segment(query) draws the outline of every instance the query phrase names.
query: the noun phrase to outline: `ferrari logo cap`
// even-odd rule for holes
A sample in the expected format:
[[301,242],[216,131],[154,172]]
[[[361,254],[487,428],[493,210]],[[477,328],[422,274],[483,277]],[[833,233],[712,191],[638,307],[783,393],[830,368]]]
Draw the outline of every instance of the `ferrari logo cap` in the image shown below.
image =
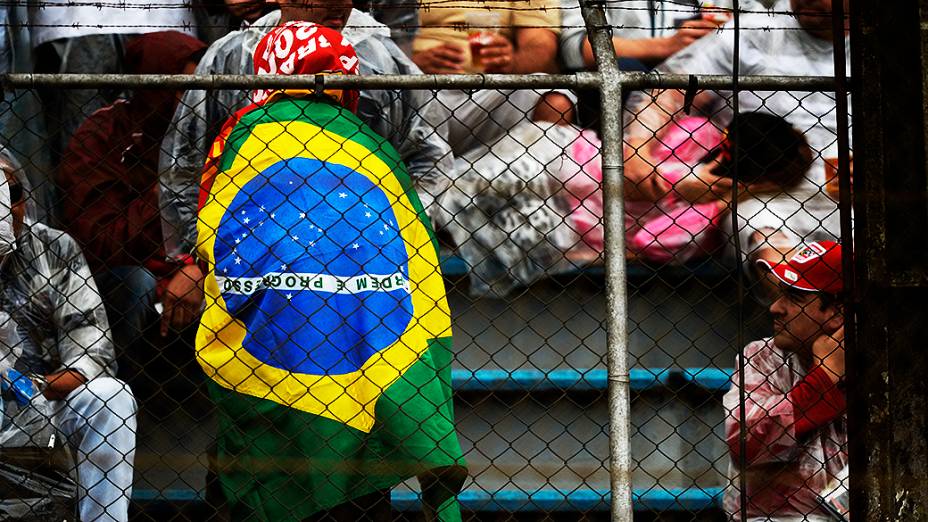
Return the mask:
[[841,245],[832,241],[819,241],[804,245],[785,262],[774,264],[764,260],[758,260],[757,263],[767,268],[783,283],[796,289],[813,292],[825,292],[833,294],[840,293],[843,289],[842,266],[842,252]]

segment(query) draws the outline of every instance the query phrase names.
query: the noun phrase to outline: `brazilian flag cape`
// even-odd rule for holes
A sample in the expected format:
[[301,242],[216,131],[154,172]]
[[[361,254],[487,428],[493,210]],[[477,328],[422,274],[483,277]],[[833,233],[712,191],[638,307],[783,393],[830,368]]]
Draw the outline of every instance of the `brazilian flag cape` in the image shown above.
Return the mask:
[[209,378],[210,393],[219,411],[218,466],[221,483],[235,519],[280,521],[297,520],[355,498],[392,487],[415,475],[423,486],[423,506],[440,520],[461,518],[455,498],[467,474],[453,420],[450,380],[451,344],[450,316],[432,229],[403,164],[394,148],[346,109],[319,98],[285,97],[245,108],[228,121],[213,146],[202,182],[198,220],[198,255],[208,266],[204,288],[207,304],[197,336],[197,359]]

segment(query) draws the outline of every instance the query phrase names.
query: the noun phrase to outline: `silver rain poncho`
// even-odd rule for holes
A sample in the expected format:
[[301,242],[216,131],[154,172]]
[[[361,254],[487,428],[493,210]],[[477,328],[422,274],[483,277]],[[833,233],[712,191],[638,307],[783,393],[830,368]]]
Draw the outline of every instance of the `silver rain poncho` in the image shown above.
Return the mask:
[[[4,257],[13,252],[16,247],[16,243],[13,228],[13,220],[11,202],[10,185],[5,175],[0,180],[0,257]],[[6,170],[17,171],[22,169],[14,165],[14,160],[4,150],[0,152],[0,168]]]
[[18,162],[4,149],[0,149],[0,158],[14,168],[14,175],[23,188],[26,208],[23,226],[16,239],[16,249],[4,257],[0,269],[0,368],[13,367],[23,373],[37,373],[45,375],[69,369],[79,371],[88,381],[99,376],[114,376],[116,371],[115,352],[112,344],[107,316],[88,265],[77,242],[67,234],[36,221],[35,202],[30,198],[31,187]]
[[[176,258],[193,253],[197,238],[196,223],[199,183],[209,148],[227,118],[251,102],[247,90],[189,90],[183,96],[163,142],[159,167],[161,182],[161,201],[166,255]],[[396,148],[405,164],[427,212],[437,197],[447,188],[453,176],[453,157],[441,131],[427,121],[448,121],[447,109],[434,102],[430,92],[417,90],[361,90],[358,116],[377,133],[385,138]],[[366,13],[354,9],[342,33],[357,51],[362,75],[422,74],[418,68],[390,38],[390,30]],[[275,11],[263,17],[246,29],[233,32],[211,45],[197,67],[196,74],[253,74],[253,52],[260,39],[279,23],[280,13]]]

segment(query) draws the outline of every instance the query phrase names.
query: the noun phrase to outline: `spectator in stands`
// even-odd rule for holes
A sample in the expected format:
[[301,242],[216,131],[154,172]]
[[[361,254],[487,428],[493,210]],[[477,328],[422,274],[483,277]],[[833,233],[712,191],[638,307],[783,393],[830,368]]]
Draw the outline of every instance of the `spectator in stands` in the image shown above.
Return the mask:
[[[689,3],[665,0],[632,0],[607,5],[605,12],[607,21],[612,26],[613,42],[622,70],[646,71],[692,43],[713,32],[730,19],[731,0],[724,0],[714,5],[694,0]],[[595,62],[578,0],[566,0],[563,4],[563,28],[560,38],[562,60],[568,70],[577,71],[597,68]],[[749,2],[741,2],[742,9]]]
[[[438,0],[427,0],[420,4],[421,27],[413,46],[413,59],[426,74],[483,73],[554,73],[559,71],[557,55],[560,18],[557,0],[532,0],[519,2],[504,0],[481,2],[466,1],[449,6]],[[521,90],[488,90],[472,91],[440,90],[437,99],[452,112],[452,117],[448,124],[448,140],[456,156],[466,156],[472,160],[483,156],[482,151],[494,144],[519,123],[527,120],[569,123],[573,121],[576,96],[567,91]],[[432,121],[436,126],[444,120]],[[475,57],[472,52],[479,49]]]
[[[736,128],[732,120],[719,147],[709,155],[712,160],[696,167],[683,178],[672,178],[661,172],[662,177],[678,187],[686,186],[690,181],[711,178],[719,180],[719,184],[728,187],[730,191],[713,193],[712,197],[700,198],[706,204],[718,204],[726,213],[713,221],[730,235],[731,227],[731,216],[728,212],[732,198],[731,181],[736,174],[739,181],[739,213],[740,223],[747,223],[746,228],[770,218],[763,214],[764,210],[758,210],[751,214],[745,214],[741,209],[740,205],[753,206],[758,201],[765,201],[792,193],[805,182],[807,172],[813,161],[813,153],[804,134],[794,127],[782,117],[758,111],[739,113]],[[760,277],[761,283],[754,287],[754,294],[766,302],[776,285],[768,277]],[[783,259],[779,249],[765,255],[772,263]],[[672,190],[667,196],[673,199],[687,201]],[[766,272],[755,265],[756,276],[766,276]],[[735,154],[735,141],[740,151]],[[817,224],[808,224],[813,230]],[[764,251],[758,250],[755,255]]]
[[277,7],[263,0],[224,0],[224,5],[228,13],[232,15],[232,20],[239,22],[236,27],[230,27],[230,30],[242,29],[248,27]]
[[[620,69],[627,71],[648,71],[675,53],[706,35],[716,30],[730,18],[731,0],[722,0],[717,7],[711,3],[692,0],[685,2],[669,0],[624,0],[618,3],[606,4],[605,9],[606,18],[612,27],[613,41]],[[596,65],[578,0],[563,0],[563,26],[560,42],[560,56],[565,68],[570,71],[594,70]],[[578,91],[578,119],[581,126],[598,130],[601,102],[598,91]],[[743,12],[751,0],[745,0],[740,5]],[[629,94],[627,90],[622,97],[627,98]]]
[[[232,31],[246,28],[272,10],[277,8],[276,4],[261,0],[224,0],[224,5],[218,6],[208,2],[204,3],[199,13],[201,19],[200,26],[201,37],[211,44]],[[409,57],[412,53],[412,45],[419,23],[418,9],[415,3],[398,0],[353,0],[354,7],[369,14],[390,29],[392,39]]]
[[[0,142],[23,158],[28,158],[24,166],[26,173],[32,184],[33,192],[30,196],[35,206],[37,218],[44,221],[48,211],[54,207],[52,185],[50,181],[51,157],[47,141],[45,115],[41,101],[35,89],[7,88],[3,90],[3,105],[0,111]],[[0,9],[0,72],[5,73],[31,73],[35,70],[27,3],[8,4]]]
[[0,260],[0,309],[16,322],[17,344],[8,348],[23,352],[13,369],[4,375],[4,389],[10,385],[27,398],[41,392],[51,403],[52,423],[76,451],[80,520],[127,520],[132,486],[136,431],[136,402],[128,386],[115,378],[115,359],[105,311],[87,264],[77,243],[67,234],[34,221],[29,186],[18,163],[4,149],[0,154],[0,167],[4,171],[6,182],[0,189],[10,191],[12,225],[16,238],[16,249]]
[[[743,224],[738,231],[744,251],[749,258],[778,262],[793,245],[806,241],[839,238],[840,226],[836,203],[825,194],[825,166],[822,158],[837,156],[835,102],[833,96],[825,93],[778,92],[741,92],[739,98],[741,111],[759,111],[781,116],[804,134],[813,150],[813,161],[802,183],[786,193],[756,195],[739,203],[739,215]],[[792,10],[796,15],[745,13],[741,21],[740,74],[832,76],[835,70],[831,26],[831,0],[780,0],[773,9],[777,12]],[[628,182],[626,194],[634,199],[657,200],[671,189],[654,171],[658,163],[645,146],[670,119],[683,113],[683,92],[669,89],[650,96],[635,96],[627,106],[628,125],[625,172]],[[707,35],[670,58],[659,70],[674,73],[732,75],[734,34],[730,22],[720,32]],[[704,170],[677,183],[672,188],[683,197],[691,201],[713,200],[731,191],[731,178],[722,178]],[[694,102],[694,106],[723,126],[731,119],[730,97],[721,97],[713,91],[703,91]],[[727,219],[727,233],[734,234]]]
[[408,2],[401,0],[354,0],[354,8],[367,12],[379,22],[390,28],[391,37],[398,47],[411,57],[413,53],[413,43],[417,33],[420,22],[418,5],[414,2]]
[[262,0],[226,0],[222,2],[198,1],[194,3],[198,27],[198,37],[209,45],[233,31],[246,28],[269,12],[273,6]]
[[[820,508],[818,497],[848,464],[847,448],[843,314],[840,296],[843,288],[840,245],[827,240],[802,246],[787,261],[776,264],[760,261],[780,283],[780,295],[770,308],[774,318],[774,337],[752,342],[744,350],[744,374],[734,373],[731,388],[724,397],[726,412],[726,435],[731,454],[730,485],[724,503],[726,510],[738,520],[801,520],[814,522],[834,520]],[[744,422],[742,429],[739,389],[743,384],[745,393]],[[747,513],[740,513],[741,494],[746,495]],[[739,491],[740,474],[745,478],[746,491]],[[742,455],[740,439],[742,433],[746,439]]]
[[[170,27],[189,34],[194,34],[195,24],[193,9],[187,4],[170,0],[155,0],[142,5],[137,3],[120,7],[73,3],[68,0],[50,0],[40,5],[30,5],[29,19],[32,41],[36,53],[35,71],[39,73],[119,73],[124,71],[125,44],[135,34],[160,31]],[[50,134],[49,141],[55,163],[77,128],[89,115],[107,103],[102,93],[95,89],[41,89]]]
[[[651,156],[660,159],[657,170],[662,179],[671,184],[705,171],[721,177],[731,177],[736,169],[748,195],[777,194],[790,191],[802,181],[811,161],[811,151],[803,135],[781,117],[759,112],[744,112],[724,130],[717,129],[706,117],[679,118],[658,133],[658,139],[649,143]],[[717,227],[726,221],[725,214],[732,194],[720,194],[720,199],[695,204],[682,199],[672,192],[655,202],[629,201],[625,204],[627,248],[639,259],[661,263],[683,263],[716,251],[720,247]],[[570,146],[571,161],[563,163],[559,175],[564,189],[562,193],[571,211],[565,223],[570,223],[583,240],[573,242],[572,257],[599,257],[604,249],[602,221],[603,197],[601,189],[602,177],[598,138],[586,130]],[[735,140],[740,150],[738,154],[733,153]]]
[[[158,283],[171,276],[183,263],[165,262],[159,206],[158,164],[160,145],[173,116],[179,95],[171,90],[138,89],[131,96],[97,111],[84,122],[74,135],[63,157],[56,182],[64,195],[61,211],[68,230],[82,246],[97,280],[110,316],[113,320],[113,331],[117,347],[123,354],[157,317],[154,307]],[[191,74],[207,46],[202,42],[176,30],[145,34],[130,41],[126,48],[125,63],[129,72],[136,74]]]
[[[173,258],[183,258],[194,251],[196,244],[196,215],[200,177],[209,147],[227,118],[250,102],[250,94],[243,90],[202,91],[193,89],[184,94],[162,147],[160,166],[162,189],[161,197],[167,255]],[[197,74],[253,74],[253,50],[264,35],[281,22],[309,21],[340,30],[357,51],[361,73],[368,75],[399,74],[420,74],[419,68],[391,41],[389,30],[368,15],[352,8],[349,0],[320,5],[308,0],[281,2],[280,9],[265,16],[246,29],[232,33],[210,46],[196,70]],[[444,121],[449,117],[440,104],[431,102],[431,95],[425,91],[405,90],[361,90],[358,116],[380,135],[386,137],[397,150],[405,163],[425,208],[431,207],[434,200],[449,184],[453,166],[449,147],[426,119]],[[166,288],[162,332],[166,334],[168,326],[183,327],[199,315],[203,300],[197,286],[204,276],[197,265],[189,265],[178,271]]]
[[[213,145],[203,176],[198,253],[209,268],[206,307],[197,340],[197,360],[210,378],[210,391],[223,429],[219,436],[220,475],[234,520],[391,521],[390,488],[418,475],[425,520],[461,520],[454,497],[466,478],[450,408],[450,389],[441,380],[450,352],[450,318],[428,219],[393,147],[355,116],[360,92],[350,88],[327,88],[317,95],[308,89],[267,89],[255,91],[253,104],[229,118]],[[254,52],[254,70],[259,74],[357,74],[359,60],[349,43],[337,31],[311,23],[290,21],[265,35]],[[268,283],[233,296],[242,281],[254,276]],[[379,282],[346,289],[347,275]],[[247,368],[230,364],[230,359],[264,361]],[[396,347],[411,360],[405,364],[392,355]],[[292,277],[307,282],[285,290]],[[235,341],[228,334],[235,328],[244,334]]]
[[[517,126],[486,155],[457,177],[440,204],[447,214],[445,230],[454,241],[469,268],[472,294],[502,297],[518,286],[526,286],[547,275],[601,259],[604,248],[601,143],[593,131],[562,125],[526,123]],[[702,116],[677,120],[659,134],[659,141],[651,142],[652,154],[663,159],[658,173],[669,182],[679,180],[697,170],[706,169],[719,176],[730,176],[734,166],[733,139],[737,136],[740,152],[737,156],[740,177],[754,193],[777,193],[792,189],[804,176],[812,157],[804,136],[782,118],[763,113],[744,113],[723,132]],[[640,261],[681,264],[716,252],[720,246],[718,227],[729,201],[724,199],[696,205],[669,194],[657,202],[632,201],[625,204],[626,249]]]

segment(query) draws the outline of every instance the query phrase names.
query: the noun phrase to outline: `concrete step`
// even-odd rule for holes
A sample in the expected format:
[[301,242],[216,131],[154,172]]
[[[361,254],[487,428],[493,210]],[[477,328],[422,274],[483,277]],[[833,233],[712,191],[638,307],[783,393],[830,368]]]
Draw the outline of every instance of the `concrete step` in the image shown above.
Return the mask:
[[[595,268],[550,278],[518,290],[505,299],[475,298],[469,295],[469,284],[465,276],[447,276],[455,342],[456,366],[470,370],[493,369],[559,369],[604,367],[606,349],[605,326],[606,312],[602,269]],[[636,264],[629,265],[628,307],[629,327],[628,351],[633,367],[731,367],[740,343],[769,335],[770,321],[765,309],[747,297],[742,308],[743,325],[740,329],[735,274],[717,261],[707,260],[696,266],[655,268]]]
[[[518,370],[508,373],[497,370],[453,371],[456,422],[471,474],[465,490],[477,495],[491,495],[503,491],[591,491],[608,489],[608,411],[606,401],[607,376],[604,369],[581,370]],[[724,444],[720,393],[727,389],[731,370],[705,369],[634,368],[631,373],[631,387],[633,391],[631,452],[635,463],[633,485],[643,491],[710,489],[723,486],[727,458]],[[137,455],[137,491],[202,491],[207,464],[206,451],[215,431],[211,404],[202,398],[193,398],[167,418],[159,419],[143,412],[140,422],[140,445]]]
[[[568,489],[580,487],[598,489],[608,487],[608,409],[604,393],[578,394],[554,393],[466,396],[457,399],[455,412],[459,435],[469,464],[473,488],[488,492],[506,489],[534,490],[543,487]],[[727,449],[724,443],[723,414],[719,396],[702,392],[682,395],[670,390],[654,390],[638,393],[633,399],[631,453],[635,464],[632,480],[635,487],[715,487],[723,484],[727,462]]]

